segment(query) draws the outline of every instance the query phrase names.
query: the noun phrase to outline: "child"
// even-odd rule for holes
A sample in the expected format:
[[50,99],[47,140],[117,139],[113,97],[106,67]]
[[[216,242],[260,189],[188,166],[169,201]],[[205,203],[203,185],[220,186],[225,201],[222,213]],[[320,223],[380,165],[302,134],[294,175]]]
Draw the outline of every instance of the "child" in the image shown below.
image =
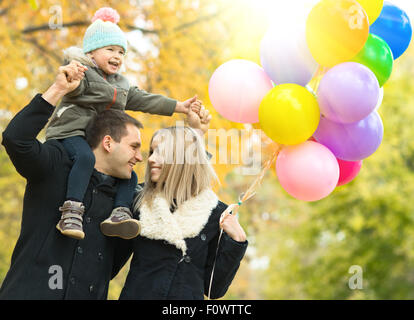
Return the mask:
[[[83,41],[83,49],[72,47],[64,52],[66,63],[75,60],[86,66],[84,73],[84,77],[77,88],[64,97],[53,115],[46,132],[46,139],[60,139],[74,163],[68,178],[68,184],[66,200],[59,209],[62,213],[61,218],[56,227],[63,234],[76,239],[83,239],[85,235],[83,231],[82,218],[85,208],[82,202],[95,165],[94,154],[85,139],[85,129],[90,119],[96,114],[106,109],[113,108],[123,110],[132,110],[168,116],[175,112],[180,113],[187,113],[190,107],[197,113],[200,109],[200,101],[194,97],[185,101],[181,102],[159,95],[148,93],[135,87],[130,86],[126,78],[118,73],[123,63],[127,47],[126,36],[118,26],[119,16],[113,8],[101,8],[95,14],[92,20],[92,24],[87,28]],[[136,238],[140,231],[140,222],[132,218],[131,207],[137,180],[136,174],[132,171],[131,179],[120,180],[117,194],[114,203],[114,208],[109,218],[101,223],[101,231],[108,236],[116,236],[126,239]]]

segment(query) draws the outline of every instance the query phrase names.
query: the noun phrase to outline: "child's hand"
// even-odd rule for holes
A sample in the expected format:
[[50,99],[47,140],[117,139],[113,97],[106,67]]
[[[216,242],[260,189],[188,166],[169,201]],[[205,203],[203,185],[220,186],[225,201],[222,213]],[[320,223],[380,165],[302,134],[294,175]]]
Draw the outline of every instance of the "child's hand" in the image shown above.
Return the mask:
[[200,115],[200,110],[205,107],[202,106],[202,101],[197,99],[197,100],[190,105],[191,112],[192,111],[196,113],[196,114]]
[[197,95],[195,95],[195,96],[182,102],[178,101],[177,102],[175,110],[176,113],[181,113],[188,114],[192,104],[197,101]]
[[88,69],[80,63],[76,61],[72,61],[71,63],[65,66],[59,67],[59,71],[55,81],[55,84],[63,90],[64,90],[68,93],[72,91],[78,87],[80,83],[84,76],[84,72]]
[[67,78],[68,82],[72,82],[73,80],[77,81],[77,80],[81,81],[84,76],[84,73],[88,68],[79,62],[75,60],[72,60],[69,65],[65,66],[69,68],[67,68],[67,72],[65,73]]
[[56,105],[60,99],[68,93],[76,89],[79,85],[84,76],[84,72],[88,69],[78,62],[73,61],[69,64],[64,66],[59,67],[57,75],[53,84],[49,88],[42,96],[42,97],[52,105]]

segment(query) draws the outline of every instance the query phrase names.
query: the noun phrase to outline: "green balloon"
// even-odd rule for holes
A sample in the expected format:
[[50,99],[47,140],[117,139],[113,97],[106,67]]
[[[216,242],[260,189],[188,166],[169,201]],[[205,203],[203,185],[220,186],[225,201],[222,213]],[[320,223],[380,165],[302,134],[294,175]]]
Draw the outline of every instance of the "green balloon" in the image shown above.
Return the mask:
[[386,41],[374,34],[370,34],[364,48],[351,60],[364,65],[370,69],[376,76],[378,80],[380,88],[382,87],[391,75],[394,61],[392,52],[389,46]]

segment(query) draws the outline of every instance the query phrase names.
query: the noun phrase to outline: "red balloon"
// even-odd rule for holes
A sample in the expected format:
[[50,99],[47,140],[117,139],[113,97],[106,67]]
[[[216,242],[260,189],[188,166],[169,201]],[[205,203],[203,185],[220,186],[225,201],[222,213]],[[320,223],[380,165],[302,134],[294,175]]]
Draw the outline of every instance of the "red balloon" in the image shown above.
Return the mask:
[[345,185],[346,184],[353,180],[358,174],[362,166],[362,160],[356,161],[348,161],[342,160],[337,158],[338,164],[339,164],[340,174],[337,186]]

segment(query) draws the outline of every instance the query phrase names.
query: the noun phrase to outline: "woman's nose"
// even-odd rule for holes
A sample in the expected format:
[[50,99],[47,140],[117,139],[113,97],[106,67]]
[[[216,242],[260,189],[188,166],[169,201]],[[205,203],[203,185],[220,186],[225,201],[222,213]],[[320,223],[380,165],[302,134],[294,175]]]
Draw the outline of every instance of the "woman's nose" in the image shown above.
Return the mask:
[[151,164],[155,163],[155,159],[154,154],[153,152],[148,158],[148,162]]

